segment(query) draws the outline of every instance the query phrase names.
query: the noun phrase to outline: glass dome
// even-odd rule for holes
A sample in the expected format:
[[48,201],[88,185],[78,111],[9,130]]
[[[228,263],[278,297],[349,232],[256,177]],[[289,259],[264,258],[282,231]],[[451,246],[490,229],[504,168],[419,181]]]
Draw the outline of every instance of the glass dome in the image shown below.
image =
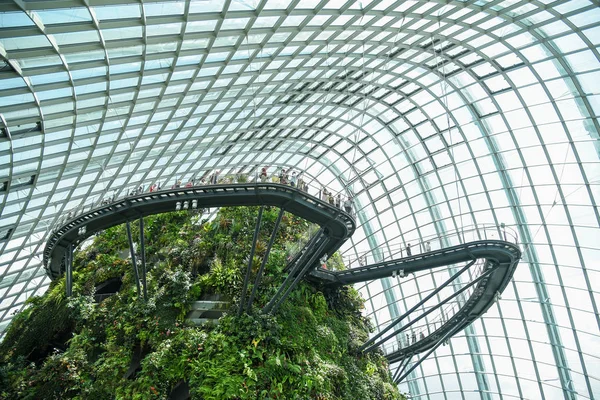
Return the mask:
[[[71,209],[99,198],[157,182],[167,184],[220,170],[222,174],[255,173],[259,168],[292,168],[334,191],[354,195],[359,228],[342,249],[343,256],[355,257],[378,248],[391,253],[396,246],[422,246],[430,238],[463,231],[475,225],[502,226],[516,233],[524,256],[503,296],[487,313],[421,363],[399,387],[414,399],[593,398],[600,395],[600,211],[597,204],[600,198],[600,9],[597,1],[554,1],[230,0],[149,2],[60,0],[0,3],[0,306],[0,332],[29,297],[45,292],[49,284],[40,258],[52,224]],[[431,273],[415,277],[383,279],[357,286],[368,300],[366,310],[379,330],[439,282]]]

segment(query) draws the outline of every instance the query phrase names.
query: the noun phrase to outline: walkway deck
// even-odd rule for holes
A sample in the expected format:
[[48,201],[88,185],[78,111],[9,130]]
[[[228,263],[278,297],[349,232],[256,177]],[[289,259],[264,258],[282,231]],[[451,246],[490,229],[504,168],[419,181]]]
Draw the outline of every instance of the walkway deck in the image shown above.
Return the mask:
[[[198,208],[233,206],[276,206],[322,227],[328,240],[322,253],[333,254],[354,233],[356,225],[352,216],[335,207],[291,186],[272,183],[250,183],[246,184],[223,184],[174,189],[129,196],[109,204],[92,207],[61,223],[52,232],[44,249],[43,262],[47,273],[52,280],[64,273],[64,258],[70,244],[75,245],[96,232],[145,216],[175,211],[176,203],[196,200]],[[85,227],[85,233],[80,234],[82,227]]]
[[[340,286],[389,277],[400,270],[407,274],[477,260],[484,260],[483,267],[469,298],[462,302],[462,307],[429,335],[413,341],[410,345],[388,352],[386,356],[390,362],[402,361],[414,354],[434,349],[443,341],[470,324],[487,310],[508,284],[521,257],[521,251],[516,244],[500,240],[481,240],[392,260],[385,261],[343,271],[329,271],[317,267],[319,259],[325,254],[333,254],[354,233],[356,226],[354,218],[345,212],[307,193],[286,185],[272,183],[224,184],[174,189],[125,197],[110,204],[93,206],[73,217],[59,223],[49,237],[44,252],[44,265],[49,276],[54,279],[62,274],[65,268],[64,260],[70,248],[96,232],[145,216],[174,211],[178,202],[197,202],[197,208],[232,206],[276,206],[318,225],[322,228],[319,232],[290,263],[291,274],[302,278],[306,272],[308,277],[326,286]],[[398,331],[392,331],[381,343],[389,340],[404,328],[400,327]],[[378,346],[366,346],[375,341],[375,337],[365,344],[366,351]]]
[[488,274],[477,283],[470,297],[465,301],[463,306],[441,326],[427,336],[406,347],[391,352],[385,355],[390,362],[400,361],[408,355],[424,352],[435,346],[446,335],[451,332],[457,332],[463,329],[488,310],[495,300],[497,293],[501,293],[508,284],[522,255],[518,245],[506,241],[496,240],[485,240],[471,242],[438,250],[389,261],[371,264],[363,267],[342,271],[328,271],[320,268],[312,272],[310,278],[319,280],[326,285],[344,285],[367,281],[391,276],[394,271],[404,270],[405,274],[476,260],[486,260],[482,271]]

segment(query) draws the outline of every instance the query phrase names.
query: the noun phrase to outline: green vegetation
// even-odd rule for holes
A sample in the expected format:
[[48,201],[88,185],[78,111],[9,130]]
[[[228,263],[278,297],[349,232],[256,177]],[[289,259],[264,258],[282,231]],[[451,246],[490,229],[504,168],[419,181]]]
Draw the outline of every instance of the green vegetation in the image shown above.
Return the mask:
[[[391,382],[385,358],[380,354],[360,355],[355,350],[368,338],[369,322],[359,313],[364,302],[353,288],[325,290],[303,281],[291,294],[276,315],[262,315],[259,311],[267,303],[283,280],[288,251],[307,239],[310,226],[303,220],[285,213],[251,312],[237,318],[236,313],[257,215],[257,208],[222,208],[214,220],[204,221],[184,212],[159,215],[146,218],[148,273],[148,301],[138,298],[130,260],[123,258],[128,247],[124,226],[114,227],[96,236],[92,244],[75,254],[74,295],[68,299],[64,296],[64,278],[53,282],[45,296],[30,299],[25,310],[14,318],[0,347],[0,399],[167,399],[174,388],[183,382],[188,384],[193,399],[404,399]],[[210,294],[219,294],[231,299],[231,311],[220,318],[218,324],[195,326],[184,319],[192,302]],[[266,209],[252,269],[255,274],[259,268],[278,214],[278,209]],[[115,277],[122,281],[119,293],[94,303],[95,287]],[[337,254],[331,262],[330,268],[342,268],[341,258]]]

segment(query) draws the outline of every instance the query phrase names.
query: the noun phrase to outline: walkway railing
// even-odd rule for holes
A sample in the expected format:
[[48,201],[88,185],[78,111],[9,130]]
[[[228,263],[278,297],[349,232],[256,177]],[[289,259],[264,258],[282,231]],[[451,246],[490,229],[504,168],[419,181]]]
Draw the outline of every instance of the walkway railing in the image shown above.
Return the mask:
[[[420,341],[425,339],[430,340],[432,335],[459,312],[464,306],[468,300],[477,289],[476,286],[470,286],[452,301],[437,309],[437,310],[426,316],[418,323],[413,325],[406,331],[399,333],[395,336],[395,340],[389,340],[381,346],[384,354],[388,355],[418,343]],[[486,260],[480,260],[473,266],[474,270],[471,274],[471,279],[475,279],[480,276],[484,270],[486,264]],[[435,306],[435,304],[432,306],[421,308],[420,312],[413,313],[410,319],[406,321],[405,325],[415,319]],[[385,322],[380,325],[380,329],[384,329],[394,321],[390,320]],[[426,296],[428,292],[422,292],[422,297]],[[456,289],[461,289],[456,285],[452,285]],[[402,327],[398,325],[398,330]]]
[[440,235],[427,236],[418,242],[408,242],[409,246],[403,244],[391,245],[383,245],[377,248],[351,256],[343,256],[344,263],[348,269],[361,267],[369,264],[391,260],[436,250],[464,243],[482,240],[501,240],[513,243],[518,244],[518,235],[515,230],[509,227],[501,225],[500,226],[489,224],[479,224],[465,227],[457,231],[453,231]]
[[[71,219],[99,207],[113,203],[142,194],[166,191],[178,188],[182,189],[206,186],[211,184],[197,180],[175,187],[175,185],[149,191],[153,184],[144,184],[137,186],[129,186],[121,189],[121,194],[117,195],[114,191],[112,195],[103,194],[92,197],[83,204],[81,204],[69,210],[53,224],[52,232],[56,232],[57,229]],[[310,182],[303,179],[297,181],[295,187],[320,200],[344,210],[354,216],[353,204],[349,207],[344,208],[345,200],[349,199],[348,195],[342,196],[341,192],[334,193],[334,199],[332,203],[329,199],[324,199],[322,194],[325,187],[315,180]],[[270,176],[263,183],[258,173],[251,176],[247,175],[242,175],[244,179],[239,179],[240,175],[234,176],[226,176],[219,178],[216,184],[228,185],[238,183],[253,183],[257,184],[266,183],[280,183],[280,179],[276,176]],[[186,209],[193,209],[193,205],[190,203]],[[340,203],[335,201],[340,194]],[[288,181],[287,185],[292,186]]]

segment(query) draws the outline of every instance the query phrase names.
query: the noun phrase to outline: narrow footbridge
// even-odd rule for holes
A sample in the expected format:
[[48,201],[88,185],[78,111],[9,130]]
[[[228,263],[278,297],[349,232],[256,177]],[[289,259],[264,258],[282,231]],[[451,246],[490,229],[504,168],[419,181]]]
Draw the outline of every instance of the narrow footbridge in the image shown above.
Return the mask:
[[[384,329],[370,339],[360,349],[367,352],[381,347],[389,363],[400,363],[395,377],[396,383],[401,381],[419,364],[409,364],[411,357],[418,353],[428,352],[419,359],[419,363],[449,338],[469,325],[488,310],[508,284],[513,275],[521,256],[521,251],[516,244],[503,240],[479,240],[407,257],[375,263],[361,267],[343,271],[328,271],[320,268],[313,271],[310,276],[325,285],[336,286],[363,282],[398,275],[405,276],[412,273],[459,264],[463,264],[447,281],[437,287],[417,304],[395,319]],[[415,316],[418,309],[448,286],[456,282],[463,273],[471,269],[471,281],[462,285],[449,296],[420,315]],[[414,328],[419,321],[425,321],[428,316],[437,312],[442,318],[433,326],[422,325],[418,336],[414,332]],[[445,304],[455,304],[451,313],[445,313],[444,308]],[[401,324],[410,315],[410,322]]]
[[65,258],[70,248],[96,232],[149,215],[175,211],[178,203],[181,209],[201,208],[232,206],[275,206],[321,226],[323,234],[326,238],[326,243],[323,248],[323,254],[333,254],[353,234],[356,227],[354,218],[340,209],[318,199],[307,193],[287,185],[271,183],[250,183],[246,184],[222,184],[172,189],[124,197],[108,204],[95,204],[80,210],[73,216],[68,216],[61,220],[52,231],[46,244],[43,255],[43,263],[50,278],[55,279],[65,271]]

